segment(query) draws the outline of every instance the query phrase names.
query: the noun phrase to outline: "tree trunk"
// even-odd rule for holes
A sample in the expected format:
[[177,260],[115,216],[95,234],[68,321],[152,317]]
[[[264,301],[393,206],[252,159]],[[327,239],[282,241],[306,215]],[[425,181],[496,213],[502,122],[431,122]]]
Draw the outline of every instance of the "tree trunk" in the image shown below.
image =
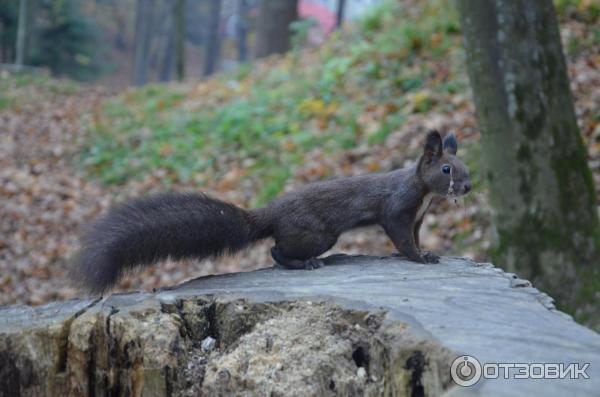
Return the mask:
[[18,27],[17,31],[16,52],[15,64],[18,66],[23,66],[25,61],[26,44],[27,36],[27,20],[28,0],[20,0],[19,7]]
[[494,2],[475,0],[458,0],[467,56],[467,65],[482,133],[482,144],[498,239],[493,255],[495,263],[532,280],[535,285],[557,298],[558,304],[584,322],[600,327],[600,309],[592,304],[600,286],[600,274],[598,270],[599,234],[595,190],[584,147],[576,121],[555,11],[551,0],[498,0]]
[[120,51],[125,51],[128,49],[127,30],[127,18],[123,14],[117,2],[113,2],[112,5],[112,13],[111,17],[115,19],[115,23],[117,29],[114,41],[114,46]]
[[137,0],[135,32],[135,39],[133,69],[133,85],[140,86],[148,83],[148,69],[150,48],[153,24],[152,11],[154,7],[154,0]]
[[176,4],[174,8],[174,16],[173,20],[175,27],[175,46],[176,72],[178,81],[183,81],[185,77],[185,65],[186,53],[185,49],[186,39],[186,20],[185,16],[186,2],[185,0],[175,0]]
[[220,42],[219,31],[221,7],[221,0],[210,0],[209,20],[207,26],[208,28],[206,38],[203,76],[207,76],[212,74],[215,72],[220,50]]
[[280,0],[276,1],[266,0],[259,0],[259,14],[257,24],[255,52],[255,57],[258,58],[277,53],[285,53],[290,49],[291,43],[290,44],[291,33],[289,27],[290,23],[298,19],[298,0]]
[[4,38],[6,37],[7,33],[5,32],[5,28],[3,23],[0,19],[0,63],[7,63],[6,56],[7,58],[6,40]]
[[238,0],[236,6],[237,6],[236,11],[237,16],[236,21],[236,37],[237,45],[238,61],[243,62],[247,61],[247,46],[248,24],[247,17],[248,19],[248,9],[247,0]]
[[171,17],[169,20],[166,33],[164,50],[163,57],[159,74],[159,80],[163,82],[170,81],[171,79],[173,67],[175,59],[175,30],[173,14],[171,11]]
[[342,27],[341,26],[343,22],[345,7],[346,0],[338,0],[337,4],[336,17],[336,28]]

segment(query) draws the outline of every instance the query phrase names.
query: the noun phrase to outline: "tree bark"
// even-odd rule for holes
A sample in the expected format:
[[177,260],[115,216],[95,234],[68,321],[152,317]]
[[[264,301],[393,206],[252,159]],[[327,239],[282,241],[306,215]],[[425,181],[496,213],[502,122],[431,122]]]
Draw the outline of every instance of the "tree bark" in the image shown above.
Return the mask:
[[18,27],[17,32],[16,51],[15,64],[18,66],[23,66],[25,61],[26,44],[27,34],[27,20],[28,0],[20,0],[19,7]]
[[557,298],[558,304],[582,321],[600,327],[600,311],[593,303],[600,286],[600,275],[598,270],[599,232],[594,184],[587,162],[586,151],[577,125],[555,11],[551,0],[497,0],[493,2],[477,0],[459,0],[458,4],[467,55],[467,65],[482,134],[482,144],[498,240],[493,254],[495,263],[534,281],[535,285]]
[[245,62],[247,59],[247,52],[248,54],[247,46],[248,24],[248,9],[247,0],[238,0],[236,6],[236,12],[237,16],[236,21],[236,39],[238,58],[238,62]]
[[7,55],[6,40],[3,38],[6,36],[4,23],[0,19],[0,63],[7,63]]
[[255,57],[258,58],[277,53],[285,53],[290,49],[291,45],[290,41],[291,37],[291,33],[289,27],[290,23],[298,19],[298,0],[280,0],[276,1],[264,0],[259,0],[259,14],[257,24],[255,52]]
[[336,17],[336,28],[340,28],[342,24],[344,19],[344,15],[346,0],[338,0],[337,4]]
[[154,7],[154,0],[137,0],[136,12],[135,35],[134,57],[133,64],[133,76],[132,80],[134,85],[139,86],[146,84],[148,81],[148,72],[150,48],[152,33],[153,18],[152,11]]
[[115,22],[117,29],[114,41],[114,45],[118,50],[123,51],[127,50],[129,46],[128,43],[126,31],[127,31],[127,19],[120,8],[118,2],[114,2],[111,4],[112,8],[112,17],[115,18]]
[[221,7],[221,0],[210,0],[209,20],[207,26],[208,28],[206,38],[204,64],[203,76],[207,76],[212,74],[215,72],[220,50],[220,39],[219,31]]
[[174,9],[176,5],[173,1],[168,1],[164,3],[164,9],[161,14],[165,16],[163,21],[163,25],[161,30],[162,42],[162,46],[160,47],[161,55],[160,53],[161,58],[158,73],[158,80],[162,82],[171,81],[175,62],[175,17]]
[[166,34],[164,50],[163,57],[159,74],[159,80],[163,82],[170,81],[175,58],[175,37],[174,26],[170,23]]
[[174,8],[174,16],[173,20],[175,29],[175,46],[176,72],[178,81],[183,81],[185,77],[185,65],[186,53],[185,49],[186,39],[186,20],[185,16],[186,2],[185,0],[175,0],[176,4]]

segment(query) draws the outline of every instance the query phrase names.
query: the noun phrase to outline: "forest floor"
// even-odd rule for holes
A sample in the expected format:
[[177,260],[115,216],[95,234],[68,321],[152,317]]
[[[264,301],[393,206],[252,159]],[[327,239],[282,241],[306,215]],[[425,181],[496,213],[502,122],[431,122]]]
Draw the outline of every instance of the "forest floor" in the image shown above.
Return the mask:
[[[303,184],[320,179],[388,170],[414,162],[420,153],[424,130],[431,128],[456,132],[460,140],[460,153],[472,170],[476,190],[457,205],[442,201],[428,214],[421,234],[424,247],[441,253],[469,256],[484,262],[492,240],[487,191],[479,164],[479,136],[464,67],[457,16],[443,12],[445,1],[405,1],[400,8],[374,13],[317,49],[296,50],[284,57],[271,59],[203,82],[151,86],[114,93],[103,88],[40,77],[0,73],[0,304],[37,304],[76,296],[79,292],[69,283],[70,265],[75,258],[81,228],[116,202],[154,192],[169,190],[206,191],[245,207],[260,206],[275,196]],[[585,1],[558,1],[561,27],[578,120],[596,182],[600,187],[600,32],[598,12]],[[166,262],[129,276],[119,284],[117,290],[149,290],[203,275],[249,270],[273,264],[267,250],[272,242],[264,241],[236,256],[207,261]],[[386,254],[394,250],[379,228],[365,228],[345,234],[331,252]],[[408,21],[399,28],[398,19]]]

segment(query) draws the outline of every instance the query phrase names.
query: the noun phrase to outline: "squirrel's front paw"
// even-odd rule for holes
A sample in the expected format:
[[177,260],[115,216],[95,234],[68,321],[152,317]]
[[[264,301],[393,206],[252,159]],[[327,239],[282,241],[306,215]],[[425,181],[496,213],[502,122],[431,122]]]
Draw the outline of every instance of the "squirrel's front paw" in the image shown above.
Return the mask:
[[441,257],[431,252],[423,252],[422,255],[426,262],[427,263],[439,263]]
[[[405,258],[406,258],[411,261],[423,264],[427,263],[427,262],[424,256],[420,254],[416,253],[414,254],[405,256]],[[399,255],[402,256],[402,254]]]
[[321,259],[317,258],[311,258],[303,262],[304,263],[305,269],[308,270],[318,269],[324,267],[324,263]]

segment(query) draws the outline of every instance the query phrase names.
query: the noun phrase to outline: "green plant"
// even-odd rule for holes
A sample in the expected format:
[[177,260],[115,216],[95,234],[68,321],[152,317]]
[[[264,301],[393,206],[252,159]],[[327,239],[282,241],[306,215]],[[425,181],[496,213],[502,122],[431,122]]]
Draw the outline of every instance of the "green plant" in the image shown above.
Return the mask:
[[[155,85],[135,90],[107,102],[101,110],[99,120],[92,128],[89,144],[82,158],[87,171],[108,183],[122,183],[131,178],[139,178],[156,169],[165,171],[161,179],[164,183],[181,182],[214,185],[244,164],[238,174],[251,179],[256,196],[253,204],[260,205],[279,194],[297,168],[302,166],[307,153],[318,152],[328,156],[359,146],[382,145],[388,136],[399,129],[412,112],[426,112],[444,103],[443,98],[453,90],[464,89],[466,78],[459,67],[453,67],[445,80],[437,80],[434,68],[441,62],[459,62],[462,58],[449,56],[452,51],[461,51],[455,14],[446,12],[443,0],[423,0],[410,14],[399,4],[389,1],[372,11],[355,29],[336,35],[320,49],[305,52],[298,49],[311,24],[305,21],[295,24],[295,50],[267,72],[247,65],[228,75],[208,81],[191,90]],[[407,92],[419,99],[419,92],[426,92],[418,102],[408,100]],[[378,117],[366,116],[376,109]]]

